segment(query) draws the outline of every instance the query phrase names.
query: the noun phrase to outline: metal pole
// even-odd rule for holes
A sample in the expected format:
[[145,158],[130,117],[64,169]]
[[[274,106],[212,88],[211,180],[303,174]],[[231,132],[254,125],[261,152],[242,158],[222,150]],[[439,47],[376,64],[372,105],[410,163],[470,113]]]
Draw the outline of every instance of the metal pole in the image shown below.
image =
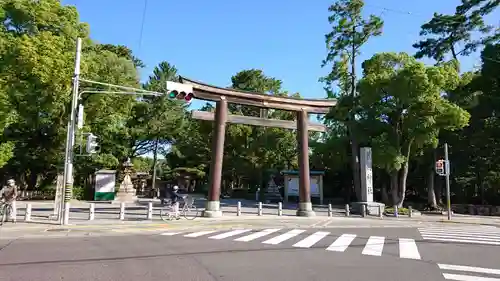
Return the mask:
[[448,144],[446,143],[444,144],[445,162],[445,169],[446,175],[445,173],[446,189],[447,211],[448,215],[448,220],[451,220],[451,211],[450,192],[450,177],[449,179],[450,174],[448,160],[449,162],[448,151]]
[[66,142],[65,171],[65,179],[64,198],[64,202],[63,219],[62,224],[65,225],[69,224],[69,220],[70,206],[69,202],[72,196],[73,180],[73,150],[75,133],[76,109],[77,104],[78,100],[79,80],[80,72],[80,63],[82,42],[81,38],[77,38],[76,47],[75,64],[73,80],[72,100],[71,105],[71,111],[69,119],[68,130],[68,134]]

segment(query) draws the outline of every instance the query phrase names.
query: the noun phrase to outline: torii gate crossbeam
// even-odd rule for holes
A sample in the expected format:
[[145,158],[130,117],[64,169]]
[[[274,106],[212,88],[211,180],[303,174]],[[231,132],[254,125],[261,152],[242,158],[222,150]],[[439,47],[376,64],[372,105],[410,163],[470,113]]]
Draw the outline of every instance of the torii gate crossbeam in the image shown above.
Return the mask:
[[[308,118],[308,113],[325,114],[338,103],[333,99],[303,99],[284,97],[271,96],[263,94],[216,87],[182,77],[180,77],[181,83],[191,85],[193,89],[194,98],[204,100],[216,102],[216,108],[214,120],[216,124],[212,142],[212,161],[209,174],[209,191],[207,204],[203,215],[206,217],[217,217],[222,216],[222,212],[220,208],[220,197],[225,135],[226,124],[232,120],[228,120],[228,103],[232,103],[256,106],[263,108],[268,108],[292,111],[296,111],[297,119],[296,123],[299,157],[299,204],[297,212],[297,216],[314,216],[315,214],[312,208],[310,193],[309,145],[308,142],[308,131],[312,129],[316,131],[324,131],[320,128],[317,129],[310,128]],[[239,124],[259,125],[289,128],[290,123],[280,123],[269,119],[258,122],[258,120],[249,121],[251,119],[240,118]],[[198,118],[206,120],[208,117]],[[274,125],[270,122],[275,122]],[[263,122],[268,123],[264,125]]]

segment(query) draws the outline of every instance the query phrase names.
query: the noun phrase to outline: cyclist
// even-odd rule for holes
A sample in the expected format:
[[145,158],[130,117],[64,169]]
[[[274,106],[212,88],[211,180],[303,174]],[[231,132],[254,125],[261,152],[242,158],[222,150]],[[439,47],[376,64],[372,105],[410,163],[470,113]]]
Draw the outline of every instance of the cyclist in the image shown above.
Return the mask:
[[176,185],[170,190],[169,194],[170,192],[171,206],[174,212],[176,217],[179,217],[179,204],[178,200],[181,199],[183,199],[183,195],[182,197],[178,192],[179,187]]
[[16,221],[16,199],[18,196],[18,191],[14,179],[9,179],[7,182],[7,186],[4,186],[0,192],[0,199],[3,199],[5,203],[11,206],[11,210],[10,217],[13,223],[17,222]]

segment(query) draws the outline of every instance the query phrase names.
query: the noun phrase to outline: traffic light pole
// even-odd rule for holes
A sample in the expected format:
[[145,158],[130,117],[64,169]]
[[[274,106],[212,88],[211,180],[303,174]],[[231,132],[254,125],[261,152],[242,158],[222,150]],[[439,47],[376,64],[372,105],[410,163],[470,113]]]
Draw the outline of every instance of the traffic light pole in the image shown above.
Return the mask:
[[446,163],[449,163],[448,150],[448,144],[446,143],[444,144],[445,162],[445,174],[446,190],[447,210],[448,220],[451,220],[452,216],[451,214],[450,189],[450,170],[449,172],[450,167],[451,166]]
[[73,180],[73,162],[74,154],[73,150],[75,139],[76,112],[78,100],[79,83],[80,73],[80,65],[82,41],[81,38],[78,38],[76,44],[75,69],[74,67],[73,83],[71,107],[68,125],[68,130],[66,142],[66,147],[64,171],[64,181],[65,185],[63,195],[64,200],[60,200],[63,205],[63,214],[59,216],[60,224],[67,225],[69,224],[70,205],[69,202],[72,198]]

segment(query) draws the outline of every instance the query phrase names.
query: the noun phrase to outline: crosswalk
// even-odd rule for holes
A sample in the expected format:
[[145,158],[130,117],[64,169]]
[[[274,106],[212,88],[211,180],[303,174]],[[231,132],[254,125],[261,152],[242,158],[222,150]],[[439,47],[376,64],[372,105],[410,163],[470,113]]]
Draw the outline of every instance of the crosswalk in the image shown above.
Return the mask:
[[[384,245],[391,243],[396,243],[390,239],[386,239],[386,237],[380,236],[359,237],[358,235],[350,233],[346,233],[338,235],[325,231],[315,231],[311,233],[303,229],[276,229],[263,229],[255,230],[251,229],[219,230],[206,230],[194,232],[167,232],[159,234],[165,236],[181,236],[189,238],[193,238],[204,237],[215,240],[229,239],[233,241],[245,242],[258,241],[263,244],[274,245],[287,244],[295,248],[320,248],[324,247],[324,250],[331,252],[346,252],[349,247],[359,247],[359,243],[355,246],[353,242],[357,239],[360,241],[367,241],[360,247],[364,248],[360,254],[370,256],[382,256],[384,252]],[[407,259],[420,260],[421,258],[415,239],[401,238],[396,239],[398,246],[400,258]]]
[[500,245],[500,228],[479,226],[475,227],[471,226],[472,227],[427,227],[418,229],[424,241],[425,240],[429,240],[446,242],[465,243],[475,244],[496,245]]
[[456,265],[446,264],[438,264],[439,269],[443,271],[442,275],[446,280],[465,281],[500,281],[500,269],[495,269],[476,267]]

